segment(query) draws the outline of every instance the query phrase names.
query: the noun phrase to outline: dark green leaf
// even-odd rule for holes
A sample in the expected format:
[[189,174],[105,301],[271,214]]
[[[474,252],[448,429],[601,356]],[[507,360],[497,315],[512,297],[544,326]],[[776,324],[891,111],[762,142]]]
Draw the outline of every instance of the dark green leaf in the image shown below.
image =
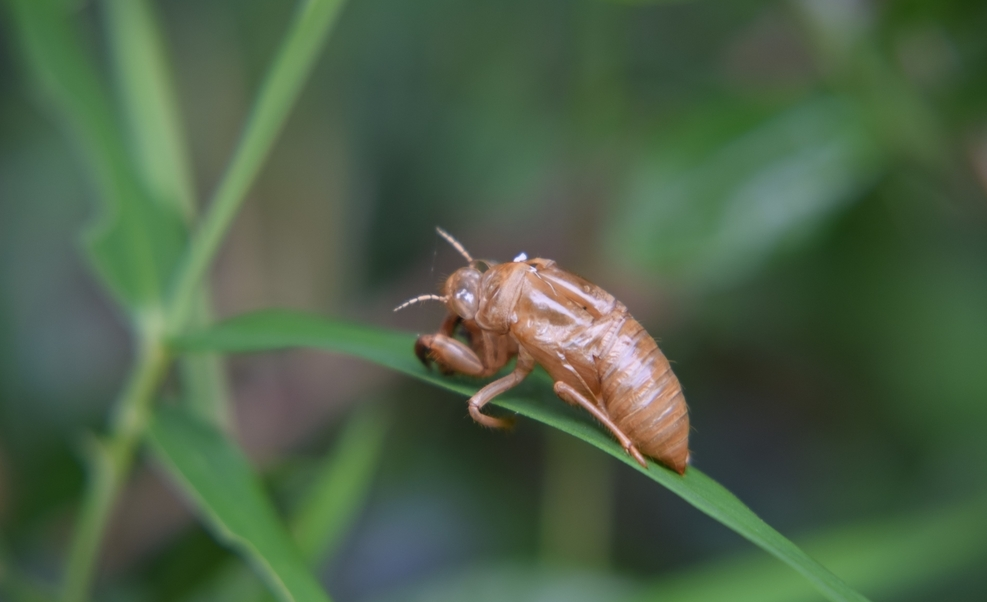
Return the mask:
[[[831,600],[866,600],[841,580],[764,522],[732,494],[695,467],[690,467],[684,477],[653,463],[646,469],[637,465],[612,438],[584,416],[567,411],[546,386],[526,387],[524,396],[497,398],[495,404],[562,430],[612,455],[668,488],[696,507],[780,559],[807,578],[816,588]],[[471,395],[477,387],[437,376],[421,367],[412,352],[415,335],[343,323],[301,313],[275,310],[244,315],[222,323],[210,329],[182,337],[172,342],[178,350],[240,352],[280,349],[291,347],[311,347],[361,357],[465,395]]]
[[[832,529],[805,540],[803,547],[867,590],[888,598],[902,596],[956,572],[974,567],[987,554],[987,499],[980,497],[965,503],[915,515],[880,519],[857,525]],[[761,556],[743,554],[664,577],[629,599],[640,602],[810,602],[819,596],[802,580]]]

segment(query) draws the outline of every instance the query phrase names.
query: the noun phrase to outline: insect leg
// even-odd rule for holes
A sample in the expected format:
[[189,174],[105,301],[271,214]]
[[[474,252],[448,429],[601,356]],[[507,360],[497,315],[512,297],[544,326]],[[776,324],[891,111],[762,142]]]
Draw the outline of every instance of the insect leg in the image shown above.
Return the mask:
[[470,414],[476,422],[492,428],[508,428],[514,424],[512,420],[491,417],[481,412],[482,407],[494,398],[519,384],[530,373],[534,366],[534,360],[527,351],[521,348],[518,354],[517,362],[514,370],[506,376],[490,383],[477,392],[468,402]]
[[643,456],[633,443],[610,419],[598,406],[570,385],[562,381],[557,381],[554,385],[554,391],[563,400],[571,404],[580,406],[587,410],[600,422],[610,430],[627,453],[633,457],[642,467],[647,468],[647,464]]
[[488,376],[490,371],[484,365],[476,353],[462,342],[444,334],[421,335],[417,340],[415,346],[416,355],[427,367],[430,361],[435,361],[443,373],[459,373],[479,377]]
[[444,320],[439,329],[439,333],[443,334],[450,337],[454,335],[456,327],[462,322],[462,318],[456,314],[450,312]]
[[[436,359],[433,355],[431,344],[431,339],[427,337],[435,335],[427,335],[418,337],[415,346],[415,353],[418,358],[426,367],[430,367],[430,362]],[[456,329],[462,321],[462,318],[454,313],[449,313],[443,321],[439,329],[438,333],[447,337],[453,337]],[[444,373],[451,373],[455,371],[440,363],[440,370]]]

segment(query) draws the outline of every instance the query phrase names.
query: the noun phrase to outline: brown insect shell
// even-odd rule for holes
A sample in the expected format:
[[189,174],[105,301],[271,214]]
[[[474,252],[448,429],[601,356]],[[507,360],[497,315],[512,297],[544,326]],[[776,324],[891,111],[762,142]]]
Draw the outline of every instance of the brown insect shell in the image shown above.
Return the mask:
[[[598,319],[612,312],[617,303],[611,295],[579,277],[555,267],[554,260],[533,259],[528,261],[499,264],[484,273],[480,285],[480,304],[475,319],[480,328],[510,333],[555,380],[562,380],[594,396],[599,394],[599,375],[591,352],[605,333],[607,323]],[[576,369],[578,379],[568,366]]]
[[482,273],[473,266],[460,269],[447,280],[445,291],[450,309],[485,332],[509,336],[557,381],[565,382],[591,399],[597,399],[645,454],[656,458],[682,473],[688,460],[688,415],[678,382],[654,341],[614,297],[599,287],[556,266],[554,261],[538,258],[494,265]]
[[[608,315],[619,305],[613,297],[598,287],[579,277],[555,267],[555,261],[537,258],[525,261],[496,264],[483,273],[471,266],[459,269],[447,279],[445,288],[449,309],[466,320],[474,320],[480,329],[498,334],[512,334],[550,374],[571,377],[571,373],[559,365],[558,370],[550,369],[560,362],[560,352],[570,360],[587,354],[585,345],[603,334],[600,330],[599,318]],[[587,365],[580,373],[592,381],[598,381],[595,370]]]
[[508,333],[514,304],[520,294],[525,274],[530,268],[521,263],[496,264],[483,273],[473,267],[460,268],[447,280],[445,293],[449,300],[449,308],[465,320],[475,320],[481,329],[499,334]]

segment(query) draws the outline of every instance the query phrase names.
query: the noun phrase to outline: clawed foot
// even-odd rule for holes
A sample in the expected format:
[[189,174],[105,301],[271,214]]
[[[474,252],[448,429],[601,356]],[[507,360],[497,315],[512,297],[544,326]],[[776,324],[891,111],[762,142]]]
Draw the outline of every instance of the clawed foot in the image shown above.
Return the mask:
[[629,443],[624,447],[626,452],[634,458],[643,468],[647,469],[648,467],[647,463],[644,457],[633,444]]
[[469,403],[469,413],[474,420],[479,423],[490,428],[501,429],[509,429],[513,427],[515,422],[513,418],[499,418],[483,414],[477,406]]
[[431,368],[432,359],[430,345],[432,337],[431,335],[422,335],[416,340],[414,348],[415,354],[420,361],[427,369]]
[[432,363],[436,365],[440,373],[445,376],[449,376],[455,374],[454,370],[435,358],[432,348],[432,343],[435,335],[422,335],[416,340],[415,347],[415,354],[421,362],[427,369],[431,369]]

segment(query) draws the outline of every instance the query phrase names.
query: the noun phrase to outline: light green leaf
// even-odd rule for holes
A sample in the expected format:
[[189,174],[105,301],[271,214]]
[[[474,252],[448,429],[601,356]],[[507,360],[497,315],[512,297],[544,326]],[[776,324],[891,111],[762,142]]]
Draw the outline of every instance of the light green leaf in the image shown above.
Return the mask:
[[85,242],[93,268],[118,300],[130,308],[150,305],[160,299],[184,244],[184,227],[176,211],[152,202],[136,176],[107,96],[91,59],[74,28],[68,8],[56,0],[11,0],[18,35],[28,67],[57,115],[78,142],[83,156],[89,163],[102,203],[102,209],[96,223],[85,235]]
[[103,0],[102,5],[114,61],[116,85],[126,117],[129,140],[141,178],[154,201],[173,206],[190,223],[195,210],[195,205],[190,162],[163,42],[154,7],[146,0]]
[[259,92],[234,154],[194,237],[177,276],[167,317],[171,332],[179,332],[186,326],[195,301],[195,294],[257,174],[300,93],[304,83],[335,23],[343,0],[303,0],[299,5],[293,21],[275,60]]
[[127,185],[128,190],[116,196],[119,202],[111,213],[107,213],[82,236],[89,259],[97,273],[117,299],[129,308],[153,307],[162,298],[169,279],[185,245],[186,239],[184,225],[177,213],[153,203],[139,191],[139,187]]
[[157,410],[149,430],[150,440],[157,457],[162,460],[168,471],[220,540],[234,548],[252,565],[275,595],[282,601],[327,601],[328,597],[309,571],[242,453],[224,435],[182,411],[171,408]]
[[[688,502],[778,558],[800,573],[831,601],[862,601],[866,599],[768,525],[727,490],[693,466],[682,476],[652,462],[646,470],[637,465],[612,438],[581,413],[572,412],[556,399],[548,387],[533,383],[512,396],[496,399],[495,404],[562,430],[612,455],[673,491]],[[222,323],[210,329],[182,337],[172,342],[176,349],[190,351],[246,352],[296,347],[311,347],[361,357],[465,395],[471,395],[477,387],[441,377],[421,366],[412,352],[415,335],[339,322],[301,313],[273,310],[244,315]]]
[[[126,120],[129,146],[135,159],[138,174],[154,202],[181,216],[190,225],[195,217],[196,207],[191,167],[158,16],[148,0],[103,0],[103,13],[111,46],[116,86]],[[182,360],[180,368],[184,393],[183,400],[194,411],[227,431],[233,429],[225,379],[219,358],[203,355]],[[200,326],[211,322],[211,312],[208,291],[203,289],[192,313],[191,322]]]

